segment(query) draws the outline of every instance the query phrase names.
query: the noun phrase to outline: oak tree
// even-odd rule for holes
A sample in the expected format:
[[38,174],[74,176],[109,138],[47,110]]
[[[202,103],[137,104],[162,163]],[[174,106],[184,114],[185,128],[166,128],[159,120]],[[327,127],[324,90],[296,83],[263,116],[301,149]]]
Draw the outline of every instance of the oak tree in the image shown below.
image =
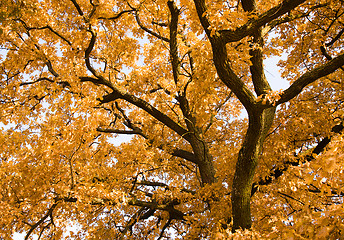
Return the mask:
[[[343,179],[344,63],[344,0],[227,0],[223,1],[195,0],[86,0],[2,0],[0,7],[0,82],[0,200],[0,239],[10,239],[15,232],[23,233],[25,238],[60,239],[242,239],[246,236],[255,239],[310,239],[336,239],[344,234]],[[268,80],[269,66],[263,62],[270,57],[278,58],[281,75],[291,84],[288,88],[275,91],[270,86],[273,77]],[[130,136],[120,143],[121,136]]]

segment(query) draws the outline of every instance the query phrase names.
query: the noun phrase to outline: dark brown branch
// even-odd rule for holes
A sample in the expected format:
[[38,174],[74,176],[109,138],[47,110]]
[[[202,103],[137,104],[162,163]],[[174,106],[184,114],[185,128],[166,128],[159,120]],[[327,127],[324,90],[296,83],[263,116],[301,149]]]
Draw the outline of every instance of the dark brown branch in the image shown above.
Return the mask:
[[[260,185],[261,186],[268,185],[284,174],[289,168],[291,166],[297,166],[301,164],[299,163],[305,162],[309,162],[313,160],[314,160],[314,155],[318,155],[324,151],[326,147],[330,142],[331,141],[331,137],[326,137],[320,141],[315,148],[313,148],[312,152],[306,155],[301,157],[302,159],[299,158],[294,161],[290,162],[286,162],[283,166],[278,167],[271,170],[270,174],[263,179],[261,179],[257,182],[253,183],[252,186],[251,196],[253,196],[258,190]],[[340,123],[332,128],[330,132],[338,134],[343,131],[344,127],[343,123]]]
[[91,82],[96,85],[103,85],[109,87],[111,89],[115,89],[115,86],[109,81],[108,81],[102,77],[98,78],[90,77],[79,77],[80,81],[83,82]]
[[46,64],[50,73],[55,77],[57,77],[55,78],[59,77],[59,75],[53,68],[50,60],[47,60]]
[[292,10],[301,4],[305,2],[305,0],[285,0],[278,5],[272,8],[271,9],[255,18],[250,19],[247,23],[240,27],[234,30],[225,30],[219,31],[221,35],[226,43],[238,41],[242,39],[247,36],[252,35],[258,28],[263,26],[266,24]]
[[169,42],[170,40],[168,38],[164,37],[157,33],[144,26],[140,20],[138,11],[136,9],[135,11],[135,18],[138,24],[141,29],[155,37],[157,37],[157,38],[162,40],[166,42]]
[[276,102],[276,105],[286,102],[290,100],[299,94],[303,89],[305,87],[311,83],[312,83],[320,78],[328,75],[332,73],[342,66],[344,65],[344,53],[343,53],[338,56],[334,58],[326,63],[311,70],[307,72],[300,77],[287,89],[280,95],[280,99]]
[[155,202],[149,202],[138,200],[134,198],[132,198],[128,200],[128,204],[131,205],[135,206],[144,207],[152,209],[163,210],[169,212],[170,216],[172,219],[183,220],[185,215],[183,212],[174,208],[174,205],[180,204],[178,201],[176,202],[172,200],[165,203],[159,204]]
[[210,23],[206,15],[207,13],[206,5],[204,0],[194,0],[198,16],[201,22],[203,28],[207,34],[212,46],[213,56],[213,60],[218,74],[221,80],[227,87],[231,89],[245,107],[249,113],[254,111],[255,100],[256,98],[246,85],[241,80],[235,73],[231,67],[230,60],[228,57],[226,46],[226,42],[222,36],[217,36],[216,32],[213,36],[210,29]]
[[134,135],[136,134],[141,135],[142,131],[136,130],[121,130],[110,128],[99,127],[98,126],[97,131],[106,133],[123,134],[130,135]]
[[72,44],[69,40],[53,29],[48,25],[47,26],[41,27],[28,27],[27,30],[42,30],[47,29],[49,30],[64,41],[69,45],[72,46]]
[[[326,58],[328,60],[332,60],[333,59],[332,56],[329,55],[326,50],[325,46],[321,46],[320,48],[321,52]],[[340,69],[344,71],[344,67],[342,67],[344,66],[340,67]],[[326,44],[325,44],[326,46],[328,45]]]
[[281,195],[284,197],[289,198],[300,203],[301,205],[305,205],[303,202],[287,194],[280,192],[277,193]]
[[99,99],[101,103],[105,103],[113,101],[117,99],[122,99],[142,109],[174,131],[180,136],[184,138],[185,140],[189,141],[190,137],[190,135],[186,129],[185,129],[180,125],[174,121],[168,116],[157,109],[147,102],[135,96],[128,93],[125,93],[117,89],[113,89],[115,90],[111,93],[107,95],[103,96],[103,98]]
[[30,229],[26,235],[24,239],[27,240],[30,236],[33,231],[40,225],[50,216],[51,216],[52,213],[56,207],[57,207],[58,203],[54,203],[49,209],[47,213],[37,222],[33,225],[32,225]]
[[268,23],[266,27],[264,27],[264,34],[270,31],[277,26],[282,25],[280,24],[286,23],[302,18],[309,16],[312,12],[313,11],[319,8],[324,7],[328,5],[327,3],[323,4],[320,4],[310,7],[309,11],[305,13],[301,13],[295,14],[291,13],[286,16],[282,18],[275,19]]
[[119,238],[120,240],[124,239],[125,236],[129,229],[130,230],[131,230],[135,223],[139,220],[140,216],[145,209],[144,207],[141,207],[131,218],[125,228],[122,232],[121,237]]
[[84,15],[80,7],[76,1],[77,0],[71,0],[78,12],[80,16],[83,16]]
[[340,39],[340,38],[344,33],[344,27],[331,41],[325,44],[327,47],[332,46],[336,41]]
[[[98,126],[97,131],[107,133],[121,134],[132,135],[139,135],[143,137],[148,140],[149,140],[148,136],[143,133],[142,130],[136,127],[132,128],[132,130],[122,130],[110,128],[100,127],[99,128]],[[194,154],[188,151],[180,149],[172,149],[170,153],[173,156],[182,158],[189,161],[197,164],[198,161],[197,160]],[[158,148],[163,150],[162,146],[158,146]]]
[[41,77],[43,78],[40,78],[34,81],[30,82],[26,82],[20,83],[19,87],[20,86],[22,86],[34,84],[39,82],[44,81],[54,82],[53,80],[45,77]]
[[171,21],[169,26],[170,28],[170,52],[173,75],[174,81],[177,86],[178,82],[180,71],[180,61],[178,55],[177,33],[178,23],[179,11],[177,7],[173,1],[168,1],[167,4],[169,8],[171,15]]
[[153,24],[163,27],[167,27],[168,25],[168,23],[162,22],[152,21],[152,25]]
[[[140,185],[155,187],[165,187],[166,189],[170,189],[170,188],[167,184],[159,182],[154,182],[145,180],[141,180],[143,181],[135,182],[135,184]],[[183,192],[190,193],[194,195],[195,193],[196,195],[196,192],[188,189],[183,188],[183,189],[180,190]]]
[[170,217],[167,222],[166,221],[166,225],[165,223],[162,229],[158,239],[156,240],[159,240],[163,238],[163,235],[168,226],[171,224],[172,219]]
[[111,17],[100,17],[97,19],[111,20],[115,20],[120,18],[123,14],[133,12],[136,10],[125,10],[123,11],[122,11]]

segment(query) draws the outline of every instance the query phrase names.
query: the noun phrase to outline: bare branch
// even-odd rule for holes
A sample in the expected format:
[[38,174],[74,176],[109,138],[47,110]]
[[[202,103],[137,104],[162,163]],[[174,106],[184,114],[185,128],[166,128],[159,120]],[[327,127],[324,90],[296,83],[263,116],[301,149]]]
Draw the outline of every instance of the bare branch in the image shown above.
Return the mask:
[[115,90],[111,93],[102,97],[102,99],[99,99],[101,103],[105,103],[113,101],[117,99],[121,99],[125,100],[142,109],[161,122],[174,131],[180,136],[184,138],[185,140],[189,141],[190,137],[187,130],[173,120],[168,116],[157,109],[147,102],[131,94],[122,92],[122,91],[118,89],[113,89]]
[[20,83],[19,87],[20,86],[22,86],[34,84],[39,82],[44,81],[54,82],[53,80],[46,77],[41,77],[43,78],[40,78],[34,81],[30,82],[26,82]]
[[[332,56],[330,56],[327,52],[325,47],[326,46],[328,45],[326,43],[325,46],[323,46],[320,47],[321,53],[325,56],[327,60],[332,60],[333,59]],[[342,66],[339,68],[344,71],[344,67]]]
[[163,227],[160,234],[158,239],[157,240],[163,239],[162,238],[164,233],[166,229],[171,223],[172,219],[170,218]]
[[325,44],[327,47],[332,46],[336,41],[340,39],[340,38],[344,33],[344,27],[331,41]]
[[302,13],[297,13],[295,14],[291,13],[286,16],[282,18],[278,18],[268,23],[266,27],[265,26],[263,30],[264,34],[263,35],[270,31],[277,26],[286,23],[302,18],[309,16],[313,11],[319,8],[324,7],[328,5],[327,3],[323,4],[319,4],[311,7],[308,12]]

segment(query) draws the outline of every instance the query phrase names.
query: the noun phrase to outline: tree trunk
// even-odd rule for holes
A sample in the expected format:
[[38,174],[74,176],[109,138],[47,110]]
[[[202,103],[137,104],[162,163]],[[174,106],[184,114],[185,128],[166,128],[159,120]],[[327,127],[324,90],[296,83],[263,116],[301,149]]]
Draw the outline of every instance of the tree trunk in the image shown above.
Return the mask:
[[250,202],[252,185],[256,167],[258,163],[258,158],[262,148],[264,140],[272,124],[275,113],[275,107],[252,113],[249,116],[249,124],[241,150],[239,152],[236,168],[233,181],[231,198],[232,204],[233,226],[234,231],[239,228],[246,229],[251,228],[252,221],[251,217]]

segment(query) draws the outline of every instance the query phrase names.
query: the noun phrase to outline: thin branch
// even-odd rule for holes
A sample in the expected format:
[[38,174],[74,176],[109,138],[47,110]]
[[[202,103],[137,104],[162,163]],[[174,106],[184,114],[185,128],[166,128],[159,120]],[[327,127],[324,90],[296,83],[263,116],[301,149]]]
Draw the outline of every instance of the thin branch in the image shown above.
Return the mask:
[[40,78],[34,81],[30,82],[26,82],[20,83],[19,87],[20,86],[22,86],[34,84],[39,82],[44,81],[54,82],[53,80],[46,77],[41,77],[43,78]]
[[344,33],[344,27],[331,41],[325,44],[327,47],[332,46],[336,41],[340,39],[340,38]]
[[170,39],[167,38],[162,36],[159,34],[151,30],[144,26],[140,20],[138,10],[135,10],[135,18],[140,28],[146,32],[152,35],[153,36],[157,37],[157,38],[162,40],[166,42],[170,42]]
[[141,135],[142,132],[138,130],[122,130],[110,128],[100,127],[99,128],[98,126],[97,131],[107,133],[121,134],[132,135],[136,134]]
[[[123,134],[130,135],[134,135],[136,134],[141,136],[148,140],[150,140],[149,141],[151,145],[153,140],[149,139],[149,137],[142,132],[142,130],[136,127],[135,127],[131,130],[124,130],[109,128],[103,127],[99,127],[98,126],[97,131],[106,133]],[[194,154],[188,151],[180,149],[171,149],[169,153],[173,156],[182,158],[189,161],[197,164],[198,163],[197,159]],[[162,146],[157,146],[160,150],[164,150]]]
[[57,207],[58,203],[54,203],[49,209],[47,213],[37,222],[33,225],[32,225],[30,229],[26,235],[24,239],[27,240],[30,236],[32,232],[48,218],[52,213],[56,207]]
[[[138,182],[135,182],[135,184],[140,185],[155,187],[165,187],[166,189],[170,189],[170,188],[167,184],[160,182],[155,182],[144,180],[142,180]],[[196,192],[188,189],[183,188],[182,190],[181,188],[181,192],[184,192],[194,194],[192,195],[196,194]]]
[[172,219],[171,218],[169,219],[168,220],[164,225],[162,229],[158,239],[157,240],[163,239],[162,238],[164,233],[167,228],[171,223]]
[[72,46],[72,44],[67,38],[63,36],[52,28],[51,26],[47,25],[43,27],[27,27],[27,30],[42,30],[47,29],[49,30],[64,41],[69,45]]
[[133,10],[124,10],[118,13],[111,17],[98,17],[98,19],[110,20],[114,20],[118,19],[123,15],[126,13],[134,12],[136,10],[131,9]]
[[277,193],[285,197],[289,198],[298,202],[302,205],[305,205],[303,202],[287,194],[280,192]]
[[125,236],[130,229],[132,229],[132,228],[137,221],[138,221],[141,214],[145,209],[144,207],[141,207],[131,218],[125,228],[122,232],[121,237],[118,239],[123,240]]
[[313,11],[319,8],[324,7],[328,5],[326,2],[325,4],[321,4],[317,5],[311,7],[308,12],[304,13],[294,14],[291,13],[286,16],[282,18],[276,19],[267,24],[267,26],[263,28],[264,35],[268,32],[272,30],[274,28],[282,24],[290,22],[301,18],[309,16]]
[[189,135],[187,130],[183,128],[180,124],[177,123],[168,116],[157,109],[149,103],[140,98],[137,97],[131,94],[123,92],[122,91],[118,89],[113,89],[115,90],[111,93],[102,97],[101,99],[97,99],[102,103],[106,103],[111,102],[117,99],[122,99],[142,109],[174,131],[180,136],[184,138],[185,140],[189,141],[190,139],[190,135]]
[[76,1],[77,0],[71,0],[78,12],[80,16],[83,16],[84,15],[80,7]]

